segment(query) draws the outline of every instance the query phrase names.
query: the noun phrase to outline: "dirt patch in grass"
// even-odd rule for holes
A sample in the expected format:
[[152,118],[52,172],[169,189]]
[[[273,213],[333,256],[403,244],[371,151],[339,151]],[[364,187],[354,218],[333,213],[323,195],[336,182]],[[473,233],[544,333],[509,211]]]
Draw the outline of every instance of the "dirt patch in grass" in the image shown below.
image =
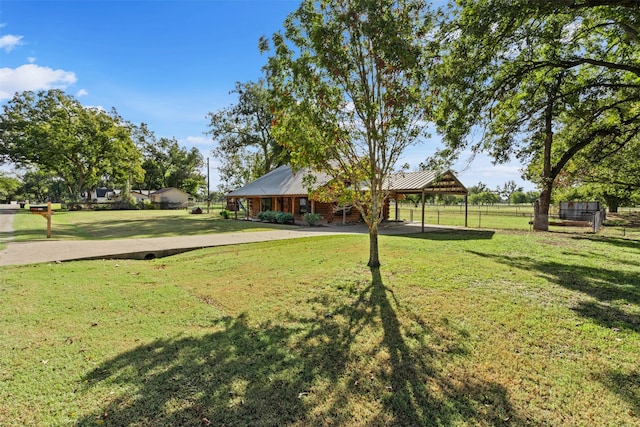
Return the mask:
[[640,228],[640,212],[624,212],[622,213],[607,213],[607,220],[614,222],[626,223],[627,226],[631,228]]

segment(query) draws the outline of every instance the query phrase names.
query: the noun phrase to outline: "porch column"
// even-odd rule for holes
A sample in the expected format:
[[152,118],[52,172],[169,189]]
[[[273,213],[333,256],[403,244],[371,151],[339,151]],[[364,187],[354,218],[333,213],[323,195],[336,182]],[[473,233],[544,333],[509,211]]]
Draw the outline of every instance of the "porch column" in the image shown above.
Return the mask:
[[398,202],[398,195],[396,192],[395,197],[395,220],[398,221],[398,215],[399,211]]

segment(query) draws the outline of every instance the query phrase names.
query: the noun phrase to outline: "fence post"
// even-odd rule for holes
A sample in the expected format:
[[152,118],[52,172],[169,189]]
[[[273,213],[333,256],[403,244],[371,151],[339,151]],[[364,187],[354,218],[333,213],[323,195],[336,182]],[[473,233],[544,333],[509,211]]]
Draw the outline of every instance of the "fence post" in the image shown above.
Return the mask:
[[437,223],[439,226],[440,222],[440,213],[438,208],[437,210]]
[[413,223],[413,213],[414,213],[413,209],[410,209],[410,223]]
[[481,220],[482,212],[480,211],[478,212],[479,214],[478,228],[481,228]]

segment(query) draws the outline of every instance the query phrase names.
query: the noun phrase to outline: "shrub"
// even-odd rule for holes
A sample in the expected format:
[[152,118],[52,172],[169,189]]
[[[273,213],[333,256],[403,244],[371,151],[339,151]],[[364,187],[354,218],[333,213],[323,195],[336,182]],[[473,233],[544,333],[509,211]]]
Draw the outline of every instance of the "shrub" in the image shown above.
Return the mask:
[[159,206],[156,204],[147,199],[142,202],[142,204],[141,208],[144,210],[155,210],[159,209]]
[[277,223],[281,224],[285,224],[288,222],[293,222],[294,218],[292,214],[287,212],[276,212],[275,219]]
[[231,216],[231,212],[227,210],[223,210],[220,212],[220,216],[224,219],[229,219]]
[[257,214],[258,219],[265,222],[276,223],[284,224],[288,222],[293,222],[294,218],[292,214],[287,212],[264,211]]
[[314,226],[317,225],[322,218],[323,217],[319,214],[315,213],[304,213],[303,218],[310,226]]

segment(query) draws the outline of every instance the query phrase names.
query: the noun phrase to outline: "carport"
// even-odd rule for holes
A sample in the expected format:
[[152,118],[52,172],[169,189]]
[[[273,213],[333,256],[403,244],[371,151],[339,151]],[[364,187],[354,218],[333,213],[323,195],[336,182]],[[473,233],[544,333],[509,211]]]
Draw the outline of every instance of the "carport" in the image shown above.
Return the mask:
[[425,196],[441,194],[448,195],[463,195],[465,204],[465,228],[468,224],[468,191],[449,169],[446,171],[424,171],[400,173],[395,174],[390,177],[388,183],[387,188],[390,192],[390,197],[395,200],[395,219],[398,220],[398,195],[421,194],[421,216],[422,232],[424,232],[425,224]]

